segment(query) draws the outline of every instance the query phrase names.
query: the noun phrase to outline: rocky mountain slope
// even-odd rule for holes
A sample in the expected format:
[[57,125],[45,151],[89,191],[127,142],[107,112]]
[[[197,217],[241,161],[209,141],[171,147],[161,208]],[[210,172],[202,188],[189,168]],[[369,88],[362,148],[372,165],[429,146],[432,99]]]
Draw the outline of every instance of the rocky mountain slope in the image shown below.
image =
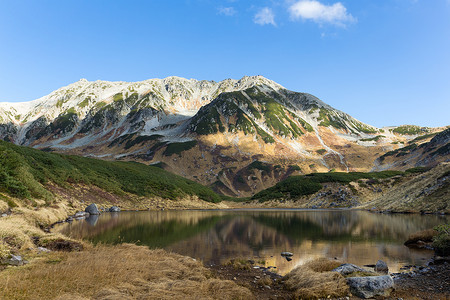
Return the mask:
[[228,79],[220,82],[189,80],[177,77],[154,79],[134,83],[97,81],[91,82],[83,79],[37,100],[25,103],[0,103],[0,139],[49,151],[95,157],[110,160],[129,160],[152,164],[201,183],[212,186],[216,191],[233,196],[247,196],[271,186],[290,175],[330,170],[353,171],[366,171],[372,169],[376,158],[421,135],[433,132],[434,129],[410,127],[406,126],[380,129],[363,123],[340,111],[333,108],[310,94],[293,92],[272,81],[261,76],[251,76],[236,80]]
[[374,170],[383,170],[390,169],[405,170],[412,167],[434,166],[441,162],[450,162],[450,127],[440,132],[423,135],[409,141],[405,147],[390,151],[379,157],[375,162]]

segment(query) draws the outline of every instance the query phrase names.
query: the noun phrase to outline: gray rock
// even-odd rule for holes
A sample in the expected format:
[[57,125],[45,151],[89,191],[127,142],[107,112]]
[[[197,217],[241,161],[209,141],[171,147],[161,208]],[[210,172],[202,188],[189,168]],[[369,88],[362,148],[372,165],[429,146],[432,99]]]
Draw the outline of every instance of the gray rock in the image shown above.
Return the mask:
[[346,275],[348,275],[354,272],[367,272],[366,270],[356,265],[348,263],[345,263],[334,269],[331,271],[337,272],[345,276]]
[[381,296],[388,297],[394,286],[394,282],[391,276],[387,275],[381,276],[357,277],[351,277],[347,278],[347,284],[349,285],[351,293],[356,296],[364,299],[371,298],[377,296]]
[[85,212],[89,213],[91,215],[100,215],[100,212],[96,204],[94,203],[90,204],[90,205],[86,207]]
[[120,208],[116,206],[113,206],[109,208],[109,212],[120,212]]
[[289,252],[281,252],[281,256],[293,256],[293,253]]
[[5,213],[4,213],[0,216],[2,217],[6,217],[9,216]]
[[52,251],[44,247],[38,247],[37,249],[38,253],[47,252],[49,252]]
[[382,260],[378,260],[376,264],[374,269],[375,271],[376,272],[381,273],[388,274],[388,268],[387,264],[383,261]]
[[4,259],[2,263],[5,264],[15,266],[22,266],[24,263],[24,261],[20,255],[11,255],[11,257]]

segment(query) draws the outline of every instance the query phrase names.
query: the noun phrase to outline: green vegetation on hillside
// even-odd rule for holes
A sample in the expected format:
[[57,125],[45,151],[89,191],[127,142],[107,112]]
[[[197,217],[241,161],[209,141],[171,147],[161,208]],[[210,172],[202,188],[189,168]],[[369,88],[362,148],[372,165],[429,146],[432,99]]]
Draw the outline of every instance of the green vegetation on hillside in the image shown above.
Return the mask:
[[19,198],[28,199],[36,198],[43,199],[49,204],[53,201],[53,196],[45,185],[52,183],[64,188],[71,188],[70,182],[96,186],[107,191],[120,195],[127,193],[148,197],[157,196],[169,199],[175,199],[187,196],[197,195],[200,199],[211,202],[218,202],[222,199],[209,188],[158,168],[134,162],[111,162],[76,156],[70,156],[45,152],[26,147],[17,146],[0,140],[0,192],[6,193]]
[[258,193],[253,196],[252,199],[262,202],[274,199],[295,199],[302,196],[314,194],[315,193],[322,189],[321,183],[337,182],[340,183],[345,184],[362,179],[370,179],[375,180],[393,177],[393,176],[406,174],[404,172],[398,171],[384,171],[380,172],[371,172],[367,173],[361,172],[353,172],[345,173],[341,172],[321,173],[312,173],[307,175],[297,176],[292,176],[278,183],[274,186]]
[[174,154],[179,154],[184,151],[190,150],[191,149],[197,145],[197,141],[193,140],[195,141],[179,142],[177,142],[168,144],[164,152],[163,151],[163,155],[168,156],[170,156]]
[[262,92],[257,87],[253,87],[243,91],[229,92],[220,94],[217,99],[203,109],[201,109],[192,122],[191,129],[198,134],[203,135],[212,134],[225,131],[225,126],[222,122],[226,120],[229,132],[242,131],[245,135],[254,134],[262,139],[265,143],[272,143],[275,141],[273,137],[261,128],[253,119],[260,120],[264,115],[264,121],[268,128],[275,133],[282,136],[297,138],[304,134],[304,130],[310,132],[314,131],[312,126],[302,119],[295,116],[281,104],[274,99],[274,95],[269,96]]
[[357,121],[350,121],[356,129],[360,132],[362,132],[368,134],[373,134],[377,133],[377,130],[367,125]]
[[404,156],[410,153],[410,151],[411,151],[415,150],[418,146],[418,145],[413,143],[405,147],[399,148],[395,150],[389,151],[387,152],[379,158],[382,162],[386,157],[395,155],[397,157]]
[[396,133],[404,135],[415,135],[429,132],[429,129],[425,127],[422,127],[414,125],[403,125],[398,127],[392,130],[394,133]]
[[431,134],[427,134],[419,136],[410,141],[407,142],[410,144],[415,143],[428,138],[431,138],[438,134],[439,133],[429,133]]
[[361,141],[377,141],[386,136],[380,135],[379,135],[371,138],[365,138],[359,140]]
[[433,247],[438,255],[445,256],[449,256],[450,254],[450,224],[443,224],[434,228],[438,233],[433,239]]
[[267,173],[270,173],[272,169],[270,164],[265,163],[260,161],[255,161],[248,165],[248,170],[257,169]]

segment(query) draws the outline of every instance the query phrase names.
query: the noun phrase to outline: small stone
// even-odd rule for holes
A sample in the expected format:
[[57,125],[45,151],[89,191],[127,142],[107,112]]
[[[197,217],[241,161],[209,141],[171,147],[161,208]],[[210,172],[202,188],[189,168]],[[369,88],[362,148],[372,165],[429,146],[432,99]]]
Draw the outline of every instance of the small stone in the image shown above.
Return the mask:
[[49,252],[52,251],[44,247],[38,247],[37,249],[38,253],[45,252]]
[[388,268],[387,264],[383,261],[382,260],[378,260],[375,266],[375,271],[379,273],[387,274],[388,272]]
[[2,217],[6,217],[9,216],[5,213],[4,213],[0,216]]
[[4,260],[3,263],[8,265],[17,266],[21,266],[25,263],[20,255],[11,255],[11,257],[7,259]]
[[281,256],[293,256],[293,253],[289,252],[281,252]]

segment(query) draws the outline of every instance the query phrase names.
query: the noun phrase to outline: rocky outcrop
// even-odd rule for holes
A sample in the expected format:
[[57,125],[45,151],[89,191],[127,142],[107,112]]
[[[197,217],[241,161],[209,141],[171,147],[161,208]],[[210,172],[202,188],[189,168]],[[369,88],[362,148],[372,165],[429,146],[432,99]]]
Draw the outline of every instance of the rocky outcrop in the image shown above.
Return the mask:
[[394,282],[392,277],[388,275],[384,275],[382,276],[354,277],[347,278],[347,284],[349,285],[351,293],[356,296],[364,299],[371,298],[377,296],[381,296],[385,297],[389,296],[394,287]]

